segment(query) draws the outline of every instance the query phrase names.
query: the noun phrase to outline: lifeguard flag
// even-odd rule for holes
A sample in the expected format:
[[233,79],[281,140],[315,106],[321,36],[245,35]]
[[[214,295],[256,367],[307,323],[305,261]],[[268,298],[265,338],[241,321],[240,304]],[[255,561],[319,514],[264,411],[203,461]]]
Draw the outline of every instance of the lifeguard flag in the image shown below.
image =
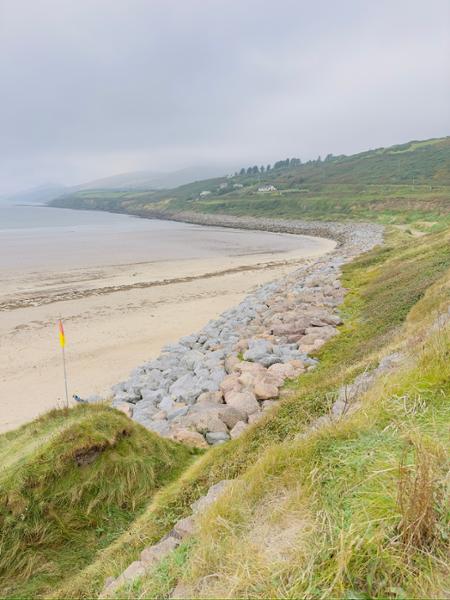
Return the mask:
[[65,344],[65,337],[63,325],[61,318],[59,321],[59,338],[61,347],[64,348]]

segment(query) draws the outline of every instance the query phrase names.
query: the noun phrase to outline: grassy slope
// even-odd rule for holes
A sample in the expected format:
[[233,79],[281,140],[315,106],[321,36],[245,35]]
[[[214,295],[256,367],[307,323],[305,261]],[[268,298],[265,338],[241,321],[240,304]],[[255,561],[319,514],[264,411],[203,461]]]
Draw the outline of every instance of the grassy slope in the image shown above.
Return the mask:
[[[120,572],[144,546],[160,538],[178,518],[189,513],[189,505],[212,484],[224,478],[243,478],[228,497],[205,518],[202,533],[187,546],[183,546],[156,572],[140,581],[131,591],[122,590],[121,597],[163,597],[183,574],[189,585],[196,585],[193,595],[278,597],[307,596],[367,597],[440,596],[446,586],[442,560],[445,552],[445,518],[441,490],[444,456],[448,449],[449,348],[448,329],[428,337],[429,324],[449,302],[450,230],[414,239],[401,231],[391,235],[385,247],[373,251],[345,268],[345,282],[350,290],[342,310],[347,318],[340,335],[323,347],[319,369],[291,383],[286,398],[275,411],[238,440],[208,452],[171,485],[158,494],[143,516],[93,563],[56,592],[54,596],[89,597],[99,591],[106,576]],[[406,529],[396,503],[401,458],[408,447],[426,457],[437,483],[431,511],[436,526],[425,546],[405,545],[401,532]],[[382,354],[401,347],[406,353],[411,346],[416,352],[400,374],[391,376],[368,394],[363,407],[354,417],[301,442],[294,439],[311,421],[327,412],[337,388],[376,362]],[[417,468],[412,450],[406,457],[412,475]]]
[[0,595],[29,597],[46,593],[91,562],[99,550],[111,544],[142,511],[156,490],[175,477],[189,462],[191,455],[187,448],[160,438],[131,421],[120,412],[101,406],[81,406],[73,409],[54,411],[18,429],[0,436],[0,525],[1,529],[0,552]]
[[[352,219],[375,220],[385,223],[415,223],[427,220],[418,227],[428,228],[431,222],[450,222],[450,137],[370,151],[348,157],[337,157],[330,161],[309,163],[296,167],[273,170],[264,174],[239,176],[228,180],[223,178],[196,182],[171,190],[150,192],[91,190],[58,199],[52,204],[72,207],[122,211],[141,215],[164,214],[169,215],[182,211],[275,217],[273,218]],[[276,193],[262,194],[257,192],[258,186],[270,183],[278,189]],[[206,189],[213,193],[208,197],[200,198],[199,193]],[[219,189],[220,183],[228,181],[229,187],[224,190]],[[231,189],[233,183],[243,184],[243,189]]]

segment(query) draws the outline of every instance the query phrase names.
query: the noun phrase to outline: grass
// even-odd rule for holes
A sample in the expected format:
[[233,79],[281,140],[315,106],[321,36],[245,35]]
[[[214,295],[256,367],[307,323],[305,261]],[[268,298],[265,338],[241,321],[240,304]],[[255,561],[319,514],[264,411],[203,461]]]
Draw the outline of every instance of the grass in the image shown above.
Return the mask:
[[[55,597],[90,597],[99,592],[106,576],[119,574],[145,546],[159,540],[178,519],[190,513],[190,505],[214,483],[224,478],[237,479],[231,491],[205,517],[202,531],[185,550],[164,562],[161,569],[135,583],[132,591],[121,590],[121,597],[164,597],[180,578],[198,597],[302,597],[390,597],[439,595],[445,588],[443,563],[445,519],[439,490],[432,511],[438,532],[432,547],[407,549],[401,540],[406,516],[399,507],[399,475],[404,465],[414,474],[413,453],[404,455],[412,440],[433,459],[433,482],[442,487],[444,469],[442,458],[448,450],[448,331],[430,335],[431,324],[450,302],[450,281],[449,230],[414,239],[399,230],[389,235],[386,244],[344,267],[344,282],[350,290],[342,308],[346,320],[341,332],[320,351],[320,368],[290,383],[279,406],[239,439],[209,451],[185,471],[180,478],[160,491],[137,521],[85,569],[54,592]],[[375,365],[384,354],[410,347],[417,349],[401,373],[381,381],[367,396],[363,408],[348,420],[297,442],[298,435],[308,430],[309,423],[327,412],[339,387],[365,369]]]
[[164,440],[131,421],[120,412],[101,406],[81,406],[73,409],[53,411],[15,431],[0,435],[0,525],[2,533],[0,544],[0,593],[2,597],[17,596],[32,597],[45,594],[91,562],[99,551],[112,543],[144,509],[157,489],[166,484],[184,468],[192,458],[191,452],[184,446]]

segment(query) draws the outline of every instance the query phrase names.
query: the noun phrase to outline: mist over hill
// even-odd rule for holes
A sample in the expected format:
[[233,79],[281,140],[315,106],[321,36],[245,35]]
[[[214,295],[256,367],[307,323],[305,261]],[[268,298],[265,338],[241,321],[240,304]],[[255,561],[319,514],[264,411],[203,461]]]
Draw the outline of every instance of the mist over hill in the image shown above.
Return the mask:
[[13,194],[6,194],[0,197],[0,202],[6,204],[44,204],[66,192],[70,189],[61,184],[53,183],[48,183],[32,188],[17,192]]
[[75,186],[74,189],[82,190],[95,189],[149,189],[172,188],[198,180],[222,176],[227,173],[227,169],[222,166],[194,166],[168,172],[139,171],[120,174],[87,182],[80,185]]

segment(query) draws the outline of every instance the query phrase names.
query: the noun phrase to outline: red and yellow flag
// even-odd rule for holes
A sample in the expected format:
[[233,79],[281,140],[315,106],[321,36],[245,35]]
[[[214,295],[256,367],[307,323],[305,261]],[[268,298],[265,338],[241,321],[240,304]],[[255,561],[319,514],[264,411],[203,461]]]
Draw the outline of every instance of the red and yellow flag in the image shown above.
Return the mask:
[[59,338],[61,347],[64,348],[65,344],[65,337],[63,325],[61,318],[59,321]]

